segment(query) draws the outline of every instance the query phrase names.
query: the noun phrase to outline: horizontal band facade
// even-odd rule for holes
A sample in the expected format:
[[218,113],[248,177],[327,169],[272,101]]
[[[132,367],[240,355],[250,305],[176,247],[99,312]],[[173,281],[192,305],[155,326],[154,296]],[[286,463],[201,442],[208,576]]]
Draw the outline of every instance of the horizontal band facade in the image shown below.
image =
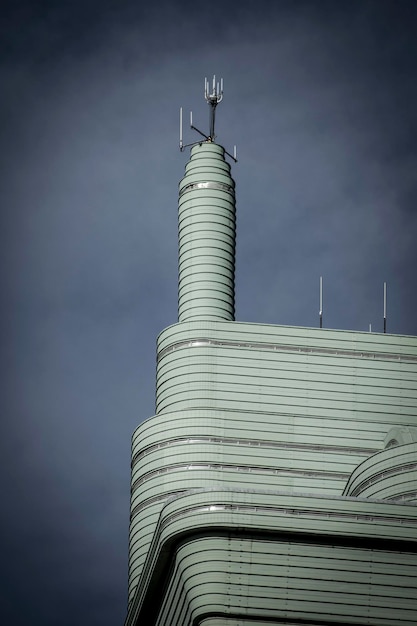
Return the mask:
[[186,193],[192,191],[203,189],[213,189],[223,191],[225,191],[234,195],[234,186],[224,183],[219,182],[215,182],[205,181],[207,182],[190,183],[180,189],[179,195],[181,196]]
[[235,247],[235,211],[234,182],[230,175],[230,167],[224,158],[224,152],[221,147],[211,143],[203,143],[192,147],[191,158],[186,167],[185,175],[179,186],[179,278],[178,317],[181,322],[193,319],[222,320],[229,321],[234,319],[235,308],[234,301]]
[[221,346],[242,348],[265,351],[277,351],[302,352],[312,354],[321,354],[343,356],[365,359],[391,359],[389,360],[412,362],[417,363],[417,356],[409,354],[402,355],[389,353],[373,352],[366,352],[358,350],[348,350],[325,348],[321,348],[306,346],[296,346],[285,344],[280,344],[260,343],[225,340],[217,340],[202,337],[196,339],[176,342],[170,345],[158,352],[158,359],[160,359],[166,354],[184,347]]
[[[148,616],[148,625],[166,626],[173,623],[190,623],[189,618],[176,611],[191,604],[200,607],[203,614],[207,607],[204,586],[208,584],[224,612],[228,606],[234,616],[241,615],[242,594],[237,591],[244,576],[245,596],[249,595],[246,616],[258,615],[260,606],[267,620],[280,614],[277,593],[283,594],[285,615],[295,623],[296,617],[313,611],[323,624],[337,613],[344,623],[357,623],[366,606],[365,619],[383,614],[385,626],[411,626],[417,599],[415,569],[417,511],[415,507],[393,504],[388,507],[375,501],[356,501],[352,498],[340,499],[273,494],[224,492],[220,490],[199,491],[176,498],[166,504],[157,524],[155,537],[138,592],[131,603],[129,624],[133,624],[140,613]],[[192,572],[192,568],[204,560],[207,552],[207,566]],[[163,604],[158,602],[160,587],[166,588]],[[194,585],[184,583],[188,568]],[[228,572],[229,585],[222,584],[222,576]],[[237,585],[235,593],[230,593],[230,585]],[[181,572],[181,582],[175,579]],[[216,563],[212,569],[208,561]],[[184,602],[178,602],[184,593]]]

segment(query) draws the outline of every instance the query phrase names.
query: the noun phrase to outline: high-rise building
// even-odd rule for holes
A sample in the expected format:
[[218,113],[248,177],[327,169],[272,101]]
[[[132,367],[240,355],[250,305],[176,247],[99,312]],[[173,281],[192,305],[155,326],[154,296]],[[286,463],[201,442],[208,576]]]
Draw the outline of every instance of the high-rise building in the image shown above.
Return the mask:
[[417,618],[417,337],[388,334],[235,322],[234,315],[235,221],[235,187],[223,147],[214,142],[214,111],[222,90],[213,83],[213,90],[205,88],[211,112],[210,133],[193,146],[179,190],[179,322],[163,330],[157,341],[156,415],[143,422],[133,434],[129,574],[129,602],[126,626],[333,626],[338,624],[384,626],[416,626]]

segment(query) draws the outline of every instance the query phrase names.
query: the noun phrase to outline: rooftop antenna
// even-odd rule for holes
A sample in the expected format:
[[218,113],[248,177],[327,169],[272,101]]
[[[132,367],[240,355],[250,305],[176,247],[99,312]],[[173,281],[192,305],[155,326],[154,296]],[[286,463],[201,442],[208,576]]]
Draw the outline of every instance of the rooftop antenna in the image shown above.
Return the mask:
[[383,287],[383,333],[387,333],[387,284],[388,283],[384,282]]
[[220,103],[223,98],[223,79],[220,80],[220,86],[218,82],[216,86],[216,76],[213,76],[212,91],[210,94],[209,87],[209,82],[207,78],[205,78],[205,88],[204,92],[205,98],[210,108],[209,131],[209,141],[214,141],[215,137],[214,127],[215,125],[215,112],[217,104]]
[[[220,82],[216,82],[216,78],[214,75],[210,92],[210,81],[205,77],[204,90],[204,96],[210,108],[209,119],[209,134],[207,135],[198,129],[193,123],[193,118],[192,111],[190,111],[190,128],[198,133],[208,142],[214,142],[216,136],[215,133],[215,112],[217,105],[223,100],[223,79],[220,79]],[[193,146],[201,143],[201,141],[185,144],[183,142],[183,112],[181,106],[180,111],[179,146],[181,152],[187,147]],[[225,153],[237,163],[237,153],[236,146],[234,146],[233,155],[225,150]]]
[[324,277],[320,276],[320,285],[319,306],[319,327],[322,328],[323,326],[323,278]]

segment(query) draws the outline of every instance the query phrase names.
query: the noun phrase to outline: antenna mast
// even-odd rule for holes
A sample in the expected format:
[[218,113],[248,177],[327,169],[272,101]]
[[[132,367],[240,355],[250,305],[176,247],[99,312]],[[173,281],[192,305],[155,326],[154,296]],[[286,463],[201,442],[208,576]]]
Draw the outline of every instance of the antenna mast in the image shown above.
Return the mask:
[[[214,142],[215,138],[215,112],[217,105],[223,100],[223,79],[220,79],[220,82],[216,82],[216,78],[214,75],[210,93],[210,85],[209,80],[205,77],[204,90],[204,96],[210,108],[209,117],[209,134],[207,135],[197,128],[193,123],[193,118],[191,110],[190,112],[190,127],[198,133],[208,142]],[[187,144],[183,144],[183,123],[182,106],[180,109],[180,128],[179,147],[182,152],[187,147],[193,146],[202,142],[199,141]],[[237,155],[236,146],[234,146],[233,155],[224,149],[224,153],[237,162]]]
[[223,98],[223,79],[220,80],[220,85],[217,81],[216,85],[216,78],[217,77],[213,76],[212,88],[212,92],[210,94],[209,87],[209,82],[207,78],[205,78],[205,84],[204,95],[207,102],[210,107],[209,128],[209,134],[208,141],[214,141],[215,137],[214,126],[215,128],[215,112],[217,104],[220,103]]
[[322,328],[323,322],[323,278],[324,277],[320,276],[320,280],[319,299],[319,327]]
[[387,284],[388,283],[384,282],[383,289],[383,332],[386,333],[387,331]]

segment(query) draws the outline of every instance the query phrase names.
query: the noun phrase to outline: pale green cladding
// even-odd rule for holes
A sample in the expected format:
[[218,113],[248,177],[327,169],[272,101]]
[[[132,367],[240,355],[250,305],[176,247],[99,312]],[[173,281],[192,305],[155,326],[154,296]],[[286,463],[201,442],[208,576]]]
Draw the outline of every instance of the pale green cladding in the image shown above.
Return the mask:
[[157,341],[156,415],[142,423],[133,434],[130,532],[129,537],[129,608],[125,626],[415,626],[417,619],[417,338],[394,335],[234,322],[235,186],[222,147],[207,140],[193,147],[179,191],[179,322],[163,330]]
[[[358,595],[354,584],[356,559],[368,560],[368,553],[359,553],[369,542],[364,535],[352,549],[346,546],[353,540],[350,522],[374,513],[377,505],[380,515],[373,518],[369,532],[388,538],[387,521],[392,517],[397,538],[412,513],[407,541],[417,538],[417,510],[409,508],[417,494],[416,445],[413,440],[417,411],[417,343],[415,338],[371,333],[300,328],[233,322],[194,321],[173,325],[162,332],[158,340],[157,415],[143,423],[134,434],[132,452],[132,501],[130,541],[130,598],[133,603],[139,581],[147,582],[146,562],[153,550],[166,550],[164,544],[154,545],[169,502],[198,490],[207,491],[204,517],[215,517],[221,511],[232,511],[230,499],[241,502],[229,516],[230,525],[247,526],[243,501],[253,493],[250,526],[260,525],[260,512],[275,503],[277,516],[282,497],[294,531],[301,513],[292,513],[299,496],[308,494],[312,518],[300,524],[300,546],[312,541],[330,516],[346,544],[336,552],[333,539],[320,540],[319,552],[338,553],[351,560],[352,571],[343,573],[339,587],[347,584],[340,620],[353,619],[355,607],[364,602],[376,603],[371,625],[379,612],[385,612],[383,603],[378,604],[377,576],[373,580],[373,587]],[[304,580],[295,580],[292,596],[287,588],[287,602],[299,603],[301,595],[316,588],[308,610],[312,618],[313,605],[323,621],[336,611],[335,603],[325,602],[326,592],[319,593],[315,579],[316,553],[300,547],[306,558],[297,566],[307,573]],[[267,619],[282,618],[275,575],[265,579],[264,592],[271,596]],[[175,593],[167,610],[153,623],[163,626],[190,624],[181,612],[174,620]],[[260,561],[251,578],[251,556],[241,562],[256,598],[256,578],[267,566]],[[393,625],[413,623],[396,609],[383,623]],[[250,539],[258,552],[272,550],[261,534]],[[322,560],[323,568],[348,568],[341,555],[340,562]],[[181,532],[190,533],[188,516],[174,521]],[[402,565],[395,555],[386,556],[391,567],[400,575]],[[224,587],[216,592],[216,603],[229,603]],[[230,571],[227,556],[223,555],[216,572]],[[407,601],[417,619],[417,605],[410,590]],[[237,559],[242,544],[237,539],[229,549]],[[193,579],[202,585],[208,562]],[[370,500],[364,513],[357,498]],[[392,605],[395,590],[385,590]],[[393,502],[404,502],[404,508],[393,509]],[[336,506],[345,506],[345,512],[336,515]],[[277,563],[273,562],[270,571],[281,571]],[[239,614],[238,600],[230,614]],[[271,504],[261,504],[267,492]],[[319,501],[325,502],[322,513],[317,509]],[[417,581],[406,579],[414,591]],[[223,490],[220,498],[214,495],[213,490]],[[207,547],[207,562],[214,556]],[[255,616],[256,600],[249,612]],[[299,572],[294,564],[287,572]],[[278,545],[277,554],[288,548]],[[197,610],[205,614],[204,602]]]
[[186,173],[179,186],[179,321],[204,319],[209,320],[234,320],[234,301],[235,247],[235,185],[230,173],[230,165],[224,160],[224,148],[208,141],[192,147],[191,157],[186,166]]

